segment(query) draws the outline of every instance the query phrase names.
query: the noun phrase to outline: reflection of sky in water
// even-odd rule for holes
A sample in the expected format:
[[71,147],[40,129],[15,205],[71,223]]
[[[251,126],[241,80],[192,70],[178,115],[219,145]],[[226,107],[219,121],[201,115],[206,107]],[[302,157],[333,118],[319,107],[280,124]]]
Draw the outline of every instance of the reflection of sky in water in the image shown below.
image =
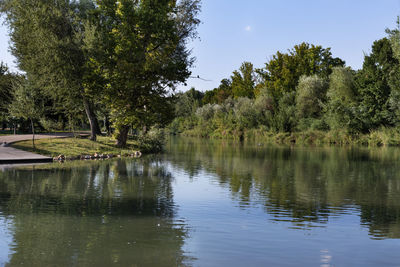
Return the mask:
[[[8,262],[10,256],[10,265],[20,262],[31,248],[41,247],[46,238],[51,250],[58,241],[60,246],[54,258],[49,256],[49,262],[60,259],[60,254],[65,253],[65,262],[95,262],[105,265],[105,251],[114,251],[123,263],[131,263],[143,255],[142,262],[150,262],[143,257],[158,258],[162,262],[169,258],[169,263],[180,257],[183,263],[196,266],[394,266],[400,262],[399,215],[400,163],[384,165],[374,161],[367,162],[334,154],[329,158],[315,152],[298,155],[300,149],[283,155],[268,154],[237,156],[231,154],[212,157],[203,152],[196,154],[190,151],[180,154],[172,153],[150,158],[105,161],[86,166],[65,175],[60,170],[52,173],[38,171],[34,184],[16,175],[14,179],[4,179],[8,189],[17,188],[12,192],[9,204],[14,217],[7,221],[0,215],[0,252],[0,266]],[[29,204],[35,195],[37,201],[32,214],[20,209],[18,205]],[[32,243],[24,242],[31,232],[43,235]],[[31,228],[31,223],[41,227],[47,231],[40,232]],[[67,216],[53,216],[55,211]],[[62,246],[66,241],[72,248]],[[39,254],[33,251],[32,258]]]
[[400,255],[394,251],[400,250],[400,240],[390,239],[377,241],[372,238],[365,225],[360,224],[360,208],[354,205],[345,205],[341,207],[328,207],[330,214],[324,221],[297,221],[284,209],[267,212],[263,206],[268,199],[257,199],[253,202],[251,196],[249,201],[244,207],[240,199],[236,199],[228,186],[218,186],[218,180],[216,176],[203,170],[191,177],[181,169],[169,166],[169,171],[174,174],[174,200],[179,208],[178,217],[185,220],[191,230],[188,238],[183,249],[191,256],[197,259],[195,262],[196,266],[247,266],[251,261],[251,266],[263,266],[267,263],[273,266],[297,266],[298,264],[306,266],[375,266],[386,263],[400,262]]
[[12,219],[4,217],[0,211],[0,262],[0,266],[3,266],[8,262],[11,250],[12,240],[13,240],[11,231],[12,223]]

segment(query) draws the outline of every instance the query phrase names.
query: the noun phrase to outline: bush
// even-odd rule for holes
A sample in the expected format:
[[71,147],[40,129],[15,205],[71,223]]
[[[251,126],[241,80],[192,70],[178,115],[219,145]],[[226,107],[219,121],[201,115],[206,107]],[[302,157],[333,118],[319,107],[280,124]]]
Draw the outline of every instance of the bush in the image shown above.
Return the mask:
[[246,97],[241,97],[237,99],[237,100],[234,107],[234,113],[235,113],[239,128],[243,129],[244,128],[252,128],[256,126],[258,121],[257,113],[255,109],[253,100],[250,99]]
[[196,116],[200,118],[201,120],[206,121],[210,120],[214,115],[215,109],[213,104],[207,104],[201,107],[196,110]]
[[276,131],[285,132],[292,132],[295,127],[297,123],[296,116],[295,98],[296,94],[295,92],[291,92],[283,95],[279,101],[278,106],[279,107],[278,111],[275,115],[271,113],[268,114],[269,123]]
[[146,134],[143,134],[139,135],[138,140],[138,146],[141,151],[145,153],[154,153],[163,151],[166,141],[166,136],[164,130],[160,128],[156,127],[152,127]]
[[63,122],[61,121],[56,121],[48,119],[42,118],[39,121],[42,126],[45,130],[50,132],[55,131],[62,130],[63,126]]
[[320,117],[323,107],[323,103],[325,100],[326,92],[328,87],[328,83],[324,79],[317,76],[316,74],[312,76],[302,76],[299,81],[297,88],[296,101],[296,109],[298,118],[307,118],[314,117],[312,118]]

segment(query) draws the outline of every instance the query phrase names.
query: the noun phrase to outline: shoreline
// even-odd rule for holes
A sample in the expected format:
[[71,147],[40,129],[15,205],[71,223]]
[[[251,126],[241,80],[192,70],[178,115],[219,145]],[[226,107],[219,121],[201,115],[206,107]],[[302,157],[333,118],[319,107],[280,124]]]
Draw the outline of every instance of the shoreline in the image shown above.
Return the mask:
[[391,146],[393,147],[400,146],[400,132],[392,128],[383,128],[369,133],[361,134],[352,134],[341,131],[322,131],[314,130],[298,132],[274,132],[266,131],[263,129],[252,129],[243,131],[233,130],[216,130],[209,134],[199,133],[198,129],[187,130],[181,133],[175,134],[178,136],[182,136],[215,139],[222,139],[242,141],[250,141],[266,143],[270,143],[284,145],[318,145],[341,146],[350,146],[354,145],[366,147],[372,147]]
[[123,148],[116,147],[113,139],[109,137],[99,136],[97,141],[92,141],[88,139],[72,138],[42,139],[35,140],[35,149],[32,145],[32,140],[26,140],[15,142],[10,145],[12,148],[28,152],[35,153],[39,155],[50,157],[55,161],[92,160],[100,160],[125,157],[133,157],[137,158],[142,156],[142,153],[134,141],[129,141],[127,147]]

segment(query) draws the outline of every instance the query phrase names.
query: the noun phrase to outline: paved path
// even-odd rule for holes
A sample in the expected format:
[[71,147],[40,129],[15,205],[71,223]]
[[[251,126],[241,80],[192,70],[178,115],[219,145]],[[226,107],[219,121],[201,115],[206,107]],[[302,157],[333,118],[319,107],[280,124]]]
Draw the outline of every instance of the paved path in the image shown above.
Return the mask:
[[[4,143],[9,144],[20,141],[28,140],[32,140],[32,135],[30,134],[25,134],[23,135],[12,135],[0,136],[0,145]],[[73,137],[73,134],[71,133],[51,133],[47,134],[36,134],[35,136],[35,140],[38,139],[54,138],[58,138]]]
[[[51,162],[52,158],[17,149],[10,147],[9,144],[20,141],[27,140],[32,140],[32,134],[28,134],[26,135],[16,135],[0,136],[0,164],[19,163],[26,163],[47,162]],[[35,139],[56,138],[60,138],[71,137],[74,135],[71,133],[57,133],[55,134],[41,134],[35,135]]]
[[15,163],[26,163],[45,162],[51,162],[54,160],[50,157],[48,157],[21,150],[5,146],[7,147],[0,147],[0,164]]

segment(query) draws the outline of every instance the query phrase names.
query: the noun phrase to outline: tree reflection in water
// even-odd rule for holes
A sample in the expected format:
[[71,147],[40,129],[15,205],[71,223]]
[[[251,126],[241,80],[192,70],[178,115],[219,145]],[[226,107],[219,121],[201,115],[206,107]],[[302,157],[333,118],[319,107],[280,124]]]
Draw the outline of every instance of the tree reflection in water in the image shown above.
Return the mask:
[[[49,266],[84,265],[107,266],[114,264],[124,266],[138,265],[173,266],[214,263],[222,257],[228,258],[225,262],[234,264],[252,257],[254,261],[275,263],[288,255],[285,250],[289,244],[305,257],[298,258],[296,253],[289,255],[301,264],[315,263],[313,256],[315,252],[326,251],[326,242],[330,242],[331,251],[338,261],[352,262],[354,255],[338,251],[360,225],[367,229],[371,239],[400,238],[400,148],[386,148],[374,149],[323,147],[290,147],[262,146],[221,141],[185,139],[172,139],[167,153],[157,156],[132,159],[95,162],[77,162],[12,169],[0,172],[0,218],[12,223],[11,233],[14,242],[0,249],[11,249],[9,265]],[[314,227],[325,227],[332,231],[324,235],[315,228],[316,239],[304,239],[303,232],[286,228],[310,229]],[[354,233],[355,242],[362,241],[368,255],[376,251],[376,243],[365,244],[365,231]],[[359,219],[346,225],[346,218]],[[216,198],[209,192],[222,192]],[[345,233],[335,240],[335,233]],[[385,241],[386,249],[393,248]]]
[[262,203],[267,213],[272,215],[274,221],[291,221],[295,227],[302,227],[323,226],[333,216],[340,216],[346,213],[359,213],[361,218],[360,223],[368,227],[370,233],[373,238],[400,238],[400,148],[377,148],[373,149],[344,147],[282,147],[271,145],[241,144],[230,141],[208,141],[187,138],[189,139],[171,139],[170,151],[163,157],[172,162],[178,168],[183,168],[191,175],[196,175],[203,169],[209,173],[215,174],[220,185],[229,187],[234,198],[239,200],[241,207]]
[[100,163],[96,162],[74,163],[59,168],[52,165],[32,167],[22,170],[12,169],[0,173],[0,211],[4,216],[13,219],[13,252],[9,265],[50,266],[64,266],[81,265],[108,266],[116,263],[122,266],[140,265],[173,266],[187,264],[191,259],[183,254],[182,248],[187,232],[184,222],[174,219],[176,211],[171,184],[172,176],[158,160],[146,159],[138,161],[119,160]]

